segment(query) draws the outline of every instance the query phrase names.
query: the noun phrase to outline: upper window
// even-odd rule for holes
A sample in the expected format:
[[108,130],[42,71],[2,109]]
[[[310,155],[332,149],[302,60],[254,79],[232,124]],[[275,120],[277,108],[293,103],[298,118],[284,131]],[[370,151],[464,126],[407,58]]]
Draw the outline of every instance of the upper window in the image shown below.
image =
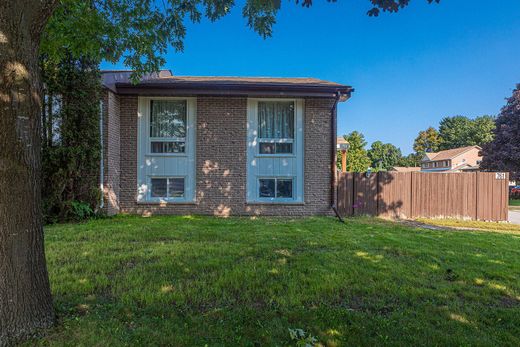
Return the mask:
[[187,104],[186,100],[152,100],[150,110],[150,149],[151,153],[185,153],[186,135],[187,109]]
[[294,132],[294,102],[290,101],[258,101],[258,128],[259,154],[293,154]]

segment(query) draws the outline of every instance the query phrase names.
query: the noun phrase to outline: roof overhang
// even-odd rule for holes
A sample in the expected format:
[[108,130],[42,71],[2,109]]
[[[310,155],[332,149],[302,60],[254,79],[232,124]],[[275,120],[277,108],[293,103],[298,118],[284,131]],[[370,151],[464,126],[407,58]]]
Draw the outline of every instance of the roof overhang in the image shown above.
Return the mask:
[[267,97],[271,96],[282,97],[301,97],[334,98],[341,97],[342,101],[346,101],[354,90],[351,86],[323,86],[274,83],[245,84],[223,83],[180,82],[172,84],[148,82],[139,84],[125,83],[116,83],[115,88],[118,94],[127,95],[144,95],[167,96],[195,96],[199,95],[212,96],[262,96]]

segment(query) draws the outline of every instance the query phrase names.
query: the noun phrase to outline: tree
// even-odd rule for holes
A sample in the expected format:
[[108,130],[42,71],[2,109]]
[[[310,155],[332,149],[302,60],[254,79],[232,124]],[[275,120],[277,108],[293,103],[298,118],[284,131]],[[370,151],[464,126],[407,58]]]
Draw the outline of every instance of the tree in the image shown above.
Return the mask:
[[484,145],[482,150],[483,158],[481,166],[484,170],[503,171],[510,172],[512,178],[520,179],[520,83],[513,92],[512,96],[508,99],[507,103],[502,109],[500,114],[496,120],[496,127],[494,131],[494,140]]
[[100,191],[98,187],[100,151],[100,129],[99,124],[100,106],[101,78],[97,62],[85,58],[75,59],[69,55],[58,64],[43,60],[41,64],[42,78],[44,83],[42,115],[42,192],[44,220],[48,223],[60,221],[79,220],[90,217],[99,203]]
[[377,170],[388,170],[394,166],[398,166],[402,161],[402,154],[400,149],[393,145],[389,143],[384,144],[383,142],[379,141],[375,141],[371,146],[371,147],[368,151],[368,156],[371,161],[371,166]]
[[438,151],[441,141],[439,134],[435,128],[431,127],[423,131],[420,131],[417,137],[414,142],[413,148],[416,153],[423,154],[427,152],[434,152]]
[[440,148],[442,150],[475,145],[481,146],[486,143],[492,140],[493,136],[493,130],[495,126],[493,117],[489,116],[484,116],[478,117],[472,120],[467,117],[458,115],[460,116],[447,117],[443,118],[439,124],[439,134],[441,139]]
[[371,162],[366,150],[365,147],[368,144],[365,140],[364,135],[356,131],[354,131],[349,134],[344,136],[345,140],[347,140],[349,144],[349,148],[347,152],[346,170],[350,172],[365,172],[369,167]]
[[[181,51],[185,32],[185,18],[198,23],[203,14],[211,20],[215,20],[227,14],[234,4],[234,0],[166,0],[162,1],[118,0],[93,0],[89,1],[71,0],[3,0],[0,4],[0,128],[0,345],[51,325],[54,320],[43,246],[43,233],[41,213],[41,147],[40,138],[41,82],[38,69],[39,53],[47,54],[49,59],[61,60],[63,48],[67,48],[76,58],[81,56],[116,61],[122,57],[126,65],[135,70],[134,81],[144,72],[156,70],[165,62],[163,56],[169,44]],[[270,36],[281,0],[247,0],[242,11],[248,26],[265,37]],[[382,11],[395,12],[409,4],[409,0],[371,0],[369,15],[376,16]],[[303,6],[310,7],[313,0],[303,0]]]
[[402,160],[399,162],[399,166],[410,167],[417,167],[421,165],[423,154],[416,153],[412,153],[400,159]]
[[473,143],[477,145],[482,146],[492,141],[494,137],[494,131],[496,127],[495,117],[487,115],[483,115],[474,119],[470,134],[470,139],[471,137]]

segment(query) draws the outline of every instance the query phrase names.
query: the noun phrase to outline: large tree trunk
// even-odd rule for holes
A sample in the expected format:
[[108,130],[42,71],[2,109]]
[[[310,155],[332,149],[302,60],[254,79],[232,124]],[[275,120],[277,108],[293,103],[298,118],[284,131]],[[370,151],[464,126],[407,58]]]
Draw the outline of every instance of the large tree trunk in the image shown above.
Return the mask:
[[0,7],[0,346],[6,345],[52,325],[54,317],[47,270],[45,261],[41,209],[41,191],[40,124],[41,90],[38,66],[38,51],[41,32],[55,5],[54,1],[22,0],[0,0]]

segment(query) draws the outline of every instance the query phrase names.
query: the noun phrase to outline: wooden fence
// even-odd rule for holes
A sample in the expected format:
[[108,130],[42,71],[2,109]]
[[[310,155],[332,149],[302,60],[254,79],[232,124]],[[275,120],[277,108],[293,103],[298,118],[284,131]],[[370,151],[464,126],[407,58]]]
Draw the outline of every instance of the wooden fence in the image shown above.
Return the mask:
[[368,173],[339,173],[337,192],[338,200],[338,211],[341,216],[366,215],[399,218],[460,218],[476,220],[503,221],[508,220],[508,173],[498,173],[477,172],[469,173],[433,173],[411,172],[405,173],[390,172]]

